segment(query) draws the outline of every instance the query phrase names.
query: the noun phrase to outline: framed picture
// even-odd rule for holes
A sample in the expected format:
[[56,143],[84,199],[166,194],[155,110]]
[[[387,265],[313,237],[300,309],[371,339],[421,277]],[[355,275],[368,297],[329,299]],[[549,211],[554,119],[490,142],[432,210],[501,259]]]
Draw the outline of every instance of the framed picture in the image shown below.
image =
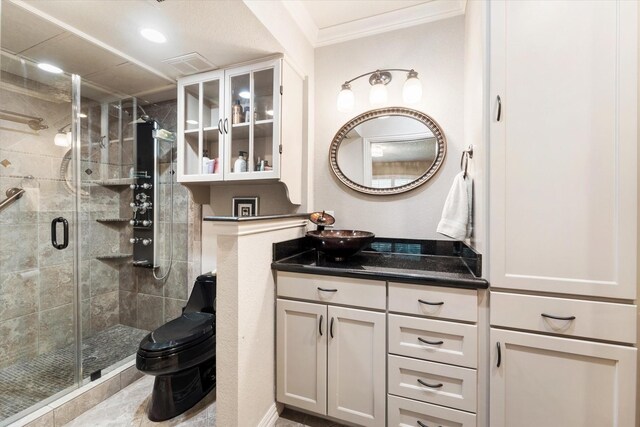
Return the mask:
[[257,216],[258,214],[258,197],[234,197],[232,200],[232,216],[236,217]]

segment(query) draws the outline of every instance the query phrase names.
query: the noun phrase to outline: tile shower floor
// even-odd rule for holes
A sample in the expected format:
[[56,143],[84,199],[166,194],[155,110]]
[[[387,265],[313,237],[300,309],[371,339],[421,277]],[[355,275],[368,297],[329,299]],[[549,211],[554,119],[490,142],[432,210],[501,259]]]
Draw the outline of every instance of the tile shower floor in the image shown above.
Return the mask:
[[[21,411],[73,385],[75,356],[75,346],[73,345],[0,369],[0,421]],[[84,340],[82,346],[83,371],[85,378],[95,371],[109,366],[135,353],[141,339],[149,332],[123,325],[116,325]]]
[[[149,421],[146,415],[146,410],[153,386],[154,377],[145,376],[120,391],[65,425],[64,427],[199,427],[216,427],[216,393],[215,389],[202,400],[192,408],[175,418],[159,423]],[[339,424],[316,417],[296,412],[286,409],[274,425],[278,427],[347,427]]]

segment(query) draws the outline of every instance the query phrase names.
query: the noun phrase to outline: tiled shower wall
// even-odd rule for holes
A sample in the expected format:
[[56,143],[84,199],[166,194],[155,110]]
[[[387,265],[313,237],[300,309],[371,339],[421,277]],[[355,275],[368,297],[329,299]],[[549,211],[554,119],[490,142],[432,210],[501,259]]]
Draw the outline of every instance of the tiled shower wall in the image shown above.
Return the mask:
[[[67,148],[55,146],[53,142],[57,129],[70,122],[71,107],[68,99],[27,96],[2,90],[0,108],[44,118],[50,129],[34,132],[24,125],[0,121],[0,192],[12,187],[22,187],[27,191],[22,198],[0,213],[0,310],[0,368],[71,344],[74,340],[73,315],[73,227],[69,248],[59,251],[52,248],[50,240],[50,223],[53,218],[64,216],[73,224],[75,192],[60,174],[64,156],[71,156]],[[98,256],[131,253],[131,227],[125,222],[101,223],[98,219],[131,218],[131,191],[126,185],[114,186],[96,183],[106,180],[127,177],[133,161],[133,143],[125,133],[124,138],[101,138],[100,106],[83,99],[83,110],[88,116],[83,122],[81,210],[79,214],[81,261],[80,289],[83,337],[89,336],[118,323],[149,330],[178,315],[187,298],[190,285],[200,269],[200,211],[184,188],[175,182],[175,145],[163,144],[160,208],[160,275],[165,272],[169,255],[170,177],[174,188],[173,266],[166,280],[154,280],[151,270],[132,268],[131,259],[101,260]],[[148,115],[158,118],[164,128],[175,132],[176,110],[175,101],[146,108]],[[121,120],[112,111],[108,121]],[[170,162],[169,149],[173,150],[173,166]],[[124,128],[128,122],[126,116],[121,123]]]
[[[169,264],[171,243],[173,247],[173,262],[168,276],[162,280],[154,279],[151,269],[135,268],[128,264],[120,269],[120,323],[142,329],[152,330],[169,320],[178,317],[186,303],[193,280],[198,275],[200,267],[200,207],[194,203],[185,187],[176,183],[176,143],[161,142],[159,152],[160,166],[159,200],[156,207],[159,211],[158,233],[159,239],[157,262],[161,267],[155,274],[160,277],[164,276]],[[149,106],[144,106],[145,112],[151,117],[157,120],[161,128],[176,133],[177,105],[175,100]],[[173,205],[173,231],[171,234],[171,209]],[[173,183],[173,201],[171,195],[171,183]]]
[[[49,128],[35,132],[26,125],[4,120],[0,122],[0,197],[4,198],[4,192],[11,187],[23,187],[27,193],[0,213],[0,313],[0,368],[72,343],[74,338],[73,317],[73,251],[71,247],[60,252],[51,246],[50,225],[52,218],[62,216],[72,220],[74,208],[74,195],[68,189],[60,175],[60,165],[68,149],[52,144],[57,130],[71,121],[71,109],[68,96],[70,86],[59,92],[42,93],[38,99],[2,89],[0,99],[0,109],[44,118]],[[25,80],[24,89],[37,90]]]

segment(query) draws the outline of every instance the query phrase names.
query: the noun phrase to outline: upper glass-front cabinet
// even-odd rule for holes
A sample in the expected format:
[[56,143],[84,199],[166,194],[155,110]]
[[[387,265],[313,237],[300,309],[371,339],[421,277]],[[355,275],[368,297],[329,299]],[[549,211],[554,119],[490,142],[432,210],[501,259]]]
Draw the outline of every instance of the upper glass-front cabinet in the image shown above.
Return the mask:
[[202,182],[280,178],[280,111],[281,59],[186,77],[179,81],[178,113],[181,118],[179,127],[178,182]]
[[223,94],[224,71],[215,71],[209,73],[184,79],[179,85],[178,102],[178,112],[179,120],[178,131],[180,136],[178,151],[178,179],[185,182],[212,181],[223,180],[221,164],[224,155],[223,140],[224,126],[222,116],[224,99]]

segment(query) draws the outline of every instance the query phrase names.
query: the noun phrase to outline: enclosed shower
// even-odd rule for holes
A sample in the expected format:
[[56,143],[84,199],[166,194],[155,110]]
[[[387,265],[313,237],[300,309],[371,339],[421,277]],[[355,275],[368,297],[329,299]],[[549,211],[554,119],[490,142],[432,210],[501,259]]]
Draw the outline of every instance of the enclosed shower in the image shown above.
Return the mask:
[[[2,1],[0,13],[2,30],[0,67],[0,338],[0,427],[131,360],[143,336],[166,321],[179,315],[188,295],[188,194],[175,183],[175,151],[176,103],[171,92],[150,102],[111,87],[104,73],[68,73],[54,41],[76,37],[7,1]],[[43,56],[65,70],[54,74],[40,66]],[[29,34],[30,27],[40,29]]]

